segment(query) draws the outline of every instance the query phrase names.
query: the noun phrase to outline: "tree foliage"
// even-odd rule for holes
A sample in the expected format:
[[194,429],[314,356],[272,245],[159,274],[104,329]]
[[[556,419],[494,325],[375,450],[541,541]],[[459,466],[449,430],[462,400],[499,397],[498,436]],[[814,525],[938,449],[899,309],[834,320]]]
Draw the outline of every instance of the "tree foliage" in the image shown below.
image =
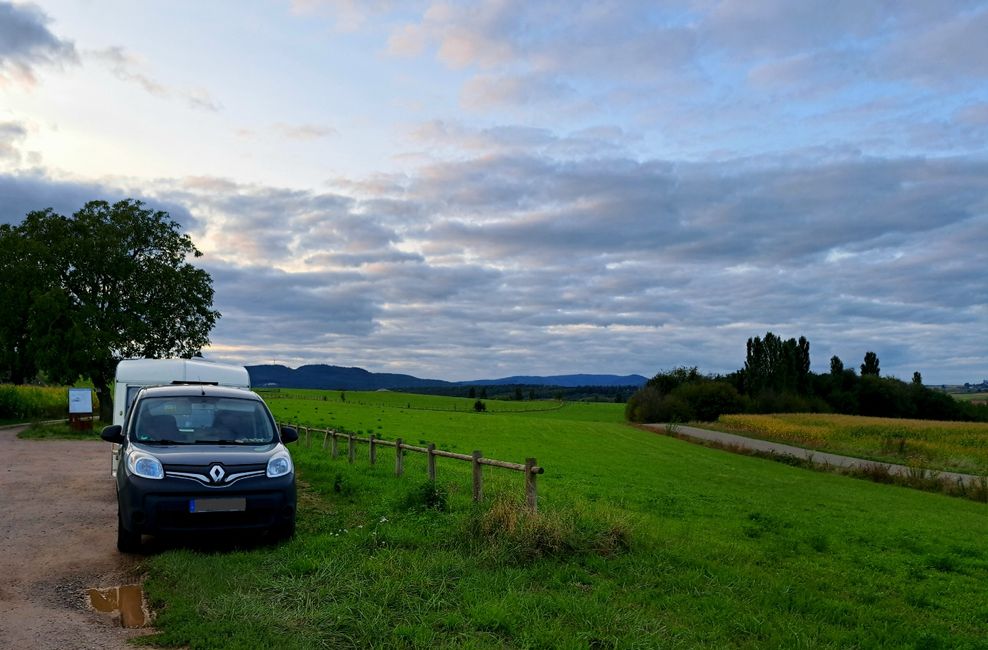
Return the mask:
[[715,421],[721,414],[742,412],[744,405],[743,400],[734,386],[723,378],[702,376],[696,367],[680,367],[672,370],[660,372],[646,383],[644,387],[630,397],[625,407],[626,419],[635,422],[662,422]]
[[988,421],[988,407],[956,401],[951,396],[925,387],[920,372],[914,372],[911,384],[889,377],[881,377],[878,355],[874,352],[866,353],[860,376],[852,369],[847,369],[837,355],[830,359],[830,373],[818,375],[810,372],[809,342],[804,338],[784,340],[769,332],[763,337],[748,338],[745,368],[729,375],[712,377],[702,375],[696,367],[682,367],[659,373],[629,399],[626,406],[626,419],[637,422],[712,421],[721,414],[743,411],[758,413],[785,412],[835,412],[847,414],[942,420],[973,420]]
[[35,319],[36,301],[53,287],[57,279],[53,268],[47,263],[48,251],[45,240],[25,238],[18,229],[8,225],[0,225],[0,379],[16,384],[21,384],[35,376],[39,370],[35,358],[38,350],[30,335],[30,323]]
[[876,353],[871,351],[865,352],[864,360],[860,367],[861,375],[864,376],[868,375],[880,376],[880,364],[879,359]]
[[756,395],[764,391],[772,391],[776,393],[787,393],[806,394],[809,388],[810,354],[810,344],[805,337],[784,340],[768,331],[763,339],[757,336],[748,339],[746,359],[744,370],[744,386],[747,394]]
[[[22,268],[21,275],[36,271],[38,278],[17,289],[6,273],[0,281],[0,296],[19,295],[19,301],[3,300],[2,320],[14,319],[16,332],[3,332],[5,349],[8,341],[25,341],[14,348],[14,355],[27,354],[36,369],[44,371],[53,381],[69,383],[81,376],[91,379],[99,394],[102,417],[109,418],[112,412],[111,384],[118,360],[130,357],[191,357],[208,343],[208,335],[220,314],[212,309],[213,291],[210,275],[186,262],[202,254],[166,212],[150,210],[139,201],[126,200],[111,204],[104,201],[91,201],[69,218],[48,209],[29,213],[21,224],[0,233],[5,254],[10,246],[15,252],[14,265]],[[4,368],[13,380],[31,378],[15,372],[14,363],[4,360]]]

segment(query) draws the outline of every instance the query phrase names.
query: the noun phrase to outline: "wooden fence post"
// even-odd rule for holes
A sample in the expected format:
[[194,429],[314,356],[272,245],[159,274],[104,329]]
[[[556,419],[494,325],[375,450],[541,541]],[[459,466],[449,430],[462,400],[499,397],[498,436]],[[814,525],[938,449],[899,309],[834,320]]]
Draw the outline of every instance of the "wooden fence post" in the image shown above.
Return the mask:
[[336,430],[331,430],[331,457],[335,460],[338,456],[338,439]]
[[482,452],[476,449],[472,454],[473,476],[473,498],[474,502],[478,502],[482,501],[483,495],[483,479],[482,466],[479,461],[482,456]]
[[348,433],[348,461],[351,465],[355,460],[355,442],[354,438],[353,433]]
[[372,433],[371,432],[369,442],[369,461],[371,465],[376,465],[376,443],[375,445],[376,434]]
[[526,501],[528,509],[533,513],[537,512],[537,474],[533,471],[537,464],[535,458],[527,458],[525,464],[525,479]]
[[309,427],[305,427],[305,434],[306,446],[307,448],[311,447],[311,430]]
[[434,443],[430,443],[428,446],[427,460],[428,476],[429,481],[435,483],[436,479],[436,463],[435,459],[436,457],[434,453],[436,447]]
[[403,460],[402,439],[398,438],[395,445],[396,451],[396,456],[395,475],[400,477],[403,473]]
[[324,436],[322,446],[322,450],[325,451],[327,447],[328,439],[329,435],[329,431],[328,429],[324,431]]

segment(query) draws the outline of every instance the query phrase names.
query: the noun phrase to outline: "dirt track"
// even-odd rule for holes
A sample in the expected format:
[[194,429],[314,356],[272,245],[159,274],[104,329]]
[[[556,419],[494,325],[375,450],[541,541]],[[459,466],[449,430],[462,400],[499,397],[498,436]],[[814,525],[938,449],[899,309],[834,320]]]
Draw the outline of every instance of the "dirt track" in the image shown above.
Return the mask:
[[16,438],[19,428],[0,429],[0,605],[0,648],[64,649],[129,648],[126,639],[141,632],[123,629],[112,616],[89,610],[86,588],[111,586],[135,581],[136,561],[116,552],[116,505],[113,485],[108,477],[109,445],[95,437],[94,441],[27,441]]

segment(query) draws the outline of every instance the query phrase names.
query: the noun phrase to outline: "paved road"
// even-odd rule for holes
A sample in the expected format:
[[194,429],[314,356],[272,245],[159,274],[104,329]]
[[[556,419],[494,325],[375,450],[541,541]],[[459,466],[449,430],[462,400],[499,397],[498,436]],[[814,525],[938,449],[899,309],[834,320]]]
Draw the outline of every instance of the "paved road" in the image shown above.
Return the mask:
[[[741,448],[783,455],[788,455],[807,460],[819,465],[827,465],[845,468],[864,468],[876,465],[886,466],[891,474],[900,475],[908,475],[916,470],[907,466],[868,460],[801,448],[785,444],[744,437],[739,435],[680,425],[676,425],[675,431],[677,435],[698,440],[708,441],[723,445],[736,446]],[[939,478],[952,481],[962,480],[966,483],[982,478],[974,475],[943,471],[936,474]],[[645,424],[644,427],[663,433],[667,433],[667,424]]]
[[42,650],[127,649],[126,639],[139,633],[116,626],[111,616],[90,611],[85,591],[92,587],[107,587],[134,581],[135,561],[116,552],[116,505],[113,485],[108,478],[109,445],[101,441],[26,441],[15,437],[21,427],[0,429],[0,615],[0,648],[27,648]]

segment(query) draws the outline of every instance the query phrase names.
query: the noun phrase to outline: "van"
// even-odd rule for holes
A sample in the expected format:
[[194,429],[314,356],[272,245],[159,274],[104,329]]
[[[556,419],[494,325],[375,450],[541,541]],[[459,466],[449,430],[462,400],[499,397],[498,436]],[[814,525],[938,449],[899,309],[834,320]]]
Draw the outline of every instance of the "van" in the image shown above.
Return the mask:
[[295,428],[278,425],[263,400],[249,389],[215,386],[200,382],[139,388],[121,424],[106,426],[100,437],[120,447],[115,475],[118,510],[118,549],[125,553],[140,552],[142,535],[265,532],[277,539],[289,539],[295,531],[296,487],[293,460],[285,445],[299,439]]
[[[128,411],[140,389],[149,386],[195,383],[241,388],[250,388],[250,377],[245,367],[198,359],[126,359],[119,362],[116,370],[114,396],[114,407],[112,425],[122,426]],[[115,478],[120,452],[120,444],[113,444],[111,451],[111,476]]]

